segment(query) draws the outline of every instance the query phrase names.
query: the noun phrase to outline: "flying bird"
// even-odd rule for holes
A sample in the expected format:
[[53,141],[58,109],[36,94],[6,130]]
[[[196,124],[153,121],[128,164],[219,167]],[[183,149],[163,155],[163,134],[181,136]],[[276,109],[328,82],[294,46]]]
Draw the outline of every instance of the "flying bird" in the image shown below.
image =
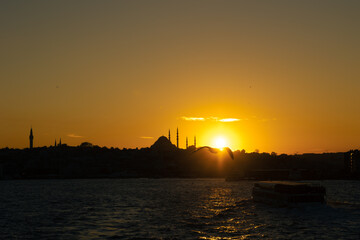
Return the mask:
[[[210,151],[208,152],[214,153],[215,153],[215,154],[220,152],[222,150],[215,148],[213,148],[208,146],[204,146],[202,147],[201,147],[197,149],[193,152],[191,153],[194,153],[200,150],[204,149],[208,149]],[[234,156],[232,150],[228,147],[223,148],[225,149],[231,158],[233,160],[234,160]]]

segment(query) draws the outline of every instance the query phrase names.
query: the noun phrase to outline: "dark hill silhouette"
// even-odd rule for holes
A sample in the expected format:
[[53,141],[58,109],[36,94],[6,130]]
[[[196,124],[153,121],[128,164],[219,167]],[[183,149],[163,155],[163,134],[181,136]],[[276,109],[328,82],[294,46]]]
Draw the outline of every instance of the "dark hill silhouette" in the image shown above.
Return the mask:
[[23,179],[46,178],[95,178],[164,177],[217,177],[234,176],[234,179],[272,179],[299,176],[304,180],[311,179],[360,179],[358,164],[360,158],[359,150],[344,153],[302,154],[289,155],[285,154],[248,152],[238,150],[231,153],[230,149],[221,150],[209,147],[198,147],[192,146],[187,149],[179,149],[168,140],[165,136],[161,136],[150,148],[132,149],[124,149],[101,147],[86,142],[76,147],[67,146],[63,144],[59,147],[42,147],[30,149],[0,149],[0,179]]
[[165,136],[160,136],[157,141],[150,147],[152,150],[161,151],[170,151],[175,150],[178,148],[170,142]]

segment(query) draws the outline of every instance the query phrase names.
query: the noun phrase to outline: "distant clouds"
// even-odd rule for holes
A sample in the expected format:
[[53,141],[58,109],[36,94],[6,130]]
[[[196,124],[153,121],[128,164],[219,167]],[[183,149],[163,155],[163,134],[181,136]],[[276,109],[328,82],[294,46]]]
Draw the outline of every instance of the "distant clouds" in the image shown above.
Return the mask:
[[184,116],[180,118],[186,121],[205,121],[205,118],[199,117],[188,117]]
[[66,136],[73,138],[83,138],[83,136],[81,136],[74,134],[69,134]]
[[231,118],[223,118],[225,119],[221,119],[217,121],[224,122],[234,122],[242,120],[243,119]]
[[203,117],[190,117],[182,116],[181,119],[187,121],[211,121],[228,122],[235,122],[243,120],[244,119],[234,118],[226,118],[210,117],[205,118]]
[[147,136],[142,136],[139,138],[146,139],[153,139],[153,137]]
[[[251,119],[245,118],[227,118],[209,117],[192,117],[182,116],[181,119],[187,121],[212,121],[228,123],[231,122],[236,122],[249,120]],[[275,121],[278,119],[276,118],[265,118],[259,119],[255,116],[254,115],[252,120],[254,120],[260,122],[264,122]]]

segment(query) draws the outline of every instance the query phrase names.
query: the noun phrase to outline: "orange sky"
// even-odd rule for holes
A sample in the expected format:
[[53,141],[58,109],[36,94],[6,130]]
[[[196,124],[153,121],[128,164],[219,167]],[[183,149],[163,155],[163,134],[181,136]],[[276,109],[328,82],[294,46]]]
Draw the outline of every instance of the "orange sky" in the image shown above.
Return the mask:
[[358,105],[360,101],[360,33],[357,29],[360,23],[360,3],[356,1],[131,1],[15,1],[0,1],[1,52],[0,57],[0,147],[27,148],[29,130],[33,125],[35,146],[51,145],[57,138],[70,145],[78,145],[85,140],[101,146],[134,148],[150,146],[160,135],[167,135],[170,128],[174,141],[177,126],[180,132],[180,146],[185,148],[185,136],[193,143],[193,135],[197,136],[199,146],[212,144],[216,136],[224,136],[231,148],[249,151],[288,153],[345,151],[359,147],[360,133],[360,114]]

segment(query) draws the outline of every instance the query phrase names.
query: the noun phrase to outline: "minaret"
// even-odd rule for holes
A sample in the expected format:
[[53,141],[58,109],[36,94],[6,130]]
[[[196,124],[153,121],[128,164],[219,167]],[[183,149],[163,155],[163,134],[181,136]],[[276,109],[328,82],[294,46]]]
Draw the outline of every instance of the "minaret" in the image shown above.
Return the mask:
[[171,142],[170,134],[170,130],[169,128],[168,136],[168,140]]
[[57,146],[56,139],[55,140],[54,147],[56,147]]
[[177,130],[177,148],[179,148],[179,136],[178,127]]
[[186,137],[186,149],[188,149],[188,137]]
[[33,132],[31,127],[29,139],[30,141],[30,149],[33,149],[33,140],[34,136],[33,138]]
[[60,147],[61,145],[61,138],[60,138],[58,146]]
[[196,149],[196,136],[194,136],[194,146]]

